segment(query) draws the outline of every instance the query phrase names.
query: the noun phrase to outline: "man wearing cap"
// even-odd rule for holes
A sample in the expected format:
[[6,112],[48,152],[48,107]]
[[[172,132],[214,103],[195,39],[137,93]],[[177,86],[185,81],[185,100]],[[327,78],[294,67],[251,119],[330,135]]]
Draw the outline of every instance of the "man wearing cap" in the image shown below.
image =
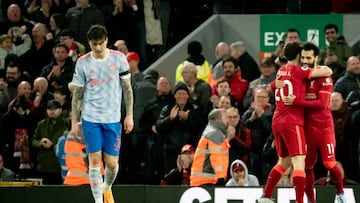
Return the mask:
[[194,146],[197,144],[202,128],[204,120],[199,112],[189,101],[189,91],[187,87],[183,82],[179,82],[175,87],[174,91],[175,105],[168,105],[163,108],[158,119],[156,123],[156,129],[160,135],[164,137],[164,169],[165,174],[177,166],[176,162],[178,154],[181,148],[185,144],[191,144]]
[[190,185],[190,181],[191,167],[194,156],[195,149],[194,148],[191,144],[186,144],[181,148],[181,152],[178,156],[177,161],[177,167],[173,169],[167,174],[165,175],[164,180],[165,184],[170,185]]
[[64,118],[62,116],[62,110],[61,106],[59,102],[55,100],[49,100],[47,104],[47,117],[39,122],[34,132],[32,143],[33,148],[38,151],[37,158],[38,161],[37,166],[37,171],[42,179],[44,184],[62,184],[61,169],[57,158],[54,151],[54,146],[67,128],[67,125]]
[[140,58],[138,54],[135,52],[130,52],[126,55],[129,65],[129,70],[131,74],[132,78],[135,82],[139,82],[143,80],[144,76],[144,75],[139,69]]
[[230,146],[229,142],[235,135],[236,131],[234,127],[228,126],[228,117],[225,109],[213,109],[208,116],[209,121],[198,143],[197,148],[195,152],[193,163],[191,169],[190,184],[191,186],[212,185],[218,184],[219,185],[225,185],[225,180],[227,177],[229,161],[229,150]]

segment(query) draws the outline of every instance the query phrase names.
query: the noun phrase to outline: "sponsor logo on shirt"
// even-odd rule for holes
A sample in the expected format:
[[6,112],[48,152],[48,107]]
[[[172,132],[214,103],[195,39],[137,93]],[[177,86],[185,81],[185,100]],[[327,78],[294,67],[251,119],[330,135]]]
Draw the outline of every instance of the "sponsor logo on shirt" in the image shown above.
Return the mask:
[[108,77],[110,78],[100,79],[91,79],[89,85],[93,87],[98,85],[99,84],[106,83],[111,81],[115,79],[112,77]]

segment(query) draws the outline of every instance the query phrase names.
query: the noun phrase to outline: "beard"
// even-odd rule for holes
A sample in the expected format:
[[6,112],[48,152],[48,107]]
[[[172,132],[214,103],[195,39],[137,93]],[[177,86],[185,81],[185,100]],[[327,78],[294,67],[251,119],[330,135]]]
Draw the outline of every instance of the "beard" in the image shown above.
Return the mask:
[[310,63],[309,66],[310,68],[314,68],[315,67],[315,63]]

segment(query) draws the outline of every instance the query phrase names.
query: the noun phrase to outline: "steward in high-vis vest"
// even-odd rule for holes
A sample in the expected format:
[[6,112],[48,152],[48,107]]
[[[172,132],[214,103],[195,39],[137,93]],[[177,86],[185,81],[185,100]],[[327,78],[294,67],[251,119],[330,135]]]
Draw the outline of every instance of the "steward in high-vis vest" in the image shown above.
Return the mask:
[[229,162],[229,150],[230,146],[229,142],[235,135],[235,128],[231,126],[227,126],[228,118],[224,109],[214,109],[209,113],[208,118],[209,122],[204,131],[196,149],[191,169],[190,186],[213,185],[217,184],[221,185],[225,185],[225,181],[227,177],[227,173]]
[[68,172],[67,173],[64,182],[65,185],[78,185],[89,184],[90,182],[88,174],[88,160],[87,155],[85,149],[86,146],[83,139],[78,139],[74,137],[73,137],[71,133],[68,133],[65,144],[64,148],[65,156],[65,160]]

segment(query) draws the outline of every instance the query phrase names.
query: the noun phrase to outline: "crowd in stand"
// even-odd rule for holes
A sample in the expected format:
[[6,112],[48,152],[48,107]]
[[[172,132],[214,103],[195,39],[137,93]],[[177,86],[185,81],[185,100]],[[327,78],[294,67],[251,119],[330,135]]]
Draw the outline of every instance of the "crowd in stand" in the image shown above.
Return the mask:
[[[224,134],[230,145],[229,160],[218,164],[226,165],[226,170],[222,171],[225,179],[214,184],[225,184],[228,177],[232,176],[227,185],[239,185],[243,186],[264,184],[270,170],[278,158],[271,152],[274,148],[271,129],[271,125],[274,108],[274,98],[269,86],[275,79],[277,69],[287,61],[283,54],[283,44],[279,44],[272,57],[266,57],[258,63],[246,50],[245,41],[219,42],[215,48],[216,62],[211,65],[203,55],[201,42],[193,41],[188,44],[188,57],[176,68],[176,76],[164,76],[152,70],[145,74],[141,72],[167,49],[178,41],[190,31],[173,27],[185,11],[180,9],[173,12],[168,34],[161,30],[159,16],[162,12],[156,5],[164,2],[155,0],[150,1],[118,0],[109,3],[100,1],[91,3],[87,0],[65,1],[42,0],[21,4],[17,1],[3,1],[2,5],[4,20],[0,26],[0,157],[5,167],[13,171],[18,179],[39,177],[43,179],[45,184],[63,184],[63,177],[60,171],[67,168],[57,157],[59,148],[63,148],[59,140],[64,134],[63,141],[73,141],[71,137],[67,138],[67,132],[70,128],[71,96],[68,84],[72,79],[76,60],[90,49],[85,34],[92,24],[104,24],[109,32],[109,44],[126,55],[132,76],[134,99],[134,130],[130,135],[123,134],[121,150],[120,167],[121,167],[116,184],[189,184],[191,164],[200,143],[200,150],[204,150],[211,134],[205,129],[223,128],[222,124],[214,121],[221,120],[222,112],[213,112],[213,108],[226,111],[228,125],[235,129],[233,134]],[[355,55],[357,47],[351,48],[343,37],[339,36],[337,25],[329,24],[323,29],[330,46],[322,48],[319,62],[332,68],[334,72],[334,92],[331,99],[331,110],[333,114],[336,136],[336,158],[343,166],[346,178],[359,181],[358,150],[360,126],[360,57]],[[295,29],[288,29],[284,42],[300,41],[299,32]],[[212,14],[209,9],[203,8],[201,17],[194,15],[198,24]],[[240,181],[234,175],[243,171],[247,179]],[[316,178],[323,177],[325,173],[320,167],[316,172]],[[179,5],[170,4],[172,9],[177,8],[186,9]],[[176,84],[172,85],[168,77],[176,78]]]

